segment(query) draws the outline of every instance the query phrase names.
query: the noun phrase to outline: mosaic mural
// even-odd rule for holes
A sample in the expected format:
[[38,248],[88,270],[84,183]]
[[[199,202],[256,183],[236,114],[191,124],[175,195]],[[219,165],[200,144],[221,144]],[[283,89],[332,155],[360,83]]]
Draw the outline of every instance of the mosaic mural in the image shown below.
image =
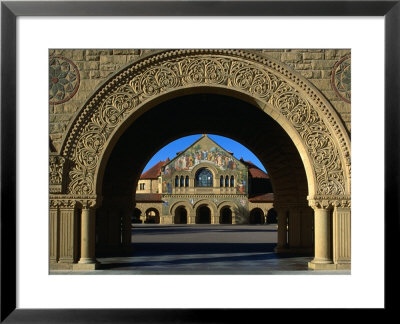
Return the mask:
[[228,152],[219,147],[211,140],[206,136],[204,136],[162,168],[162,187],[163,193],[171,194],[174,185],[175,173],[183,171],[188,172],[192,171],[192,169],[202,163],[207,168],[207,164],[211,164],[217,168],[222,173],[217,176],[225,175],[224,171],[228,171],[229,175],[234,174],[235,178],[235,186],[237,190],[237,194],[247,194],[247,183],[248,173],[247,167],[235,158]]

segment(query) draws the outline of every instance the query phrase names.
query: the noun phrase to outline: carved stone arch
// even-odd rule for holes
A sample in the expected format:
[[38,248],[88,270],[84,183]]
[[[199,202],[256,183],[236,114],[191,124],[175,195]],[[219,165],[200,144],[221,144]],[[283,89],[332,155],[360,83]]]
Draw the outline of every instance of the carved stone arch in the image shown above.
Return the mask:
[[234,202],[230,201],[223,201],[218,204],[217,209],[218,215],[221,212],[222,208],[226,207],[230,207],[233,213],[234,213],[235,209],[238,209],[237,203],[236,205]]
[[178,201],[171,205],[169,211],[169,215],[175,215],[175,213],[176,209],[182,206],[184,206],[187,210],[188,216],[193,214],[193,208],[191,204],[187,201]]
[[349,137],[334,109],[319,91],[307,80],[287,66],[260,53],[246,50],[166,50],[147,56],[128,66],[116,74],[94,93],[77,114],[65,137],[62,147],[62,155],[70,163],[66,193],[72,195],[87,196],[101,194],[101,184],[102,179],[101,166],[108,159],[107,154],[118,139],[118,134],[151,105],[172,97],[182,89],[208,88],[235,93],[242,98],[256,104],[279,123],[288,134],[298,149],[305,168],[308,182],[309,199],[320,199],[327,196],[341,199],[350,195],[350,142]]
[[193,210],[196,211],[200,206],[205,205],[210,208],[211,212],[212,212],[211,216],[213,216],[217,215],[217,210],[218,210],[216,205],[212,200],[206,199],[202,199],[198,201],[193,205]]

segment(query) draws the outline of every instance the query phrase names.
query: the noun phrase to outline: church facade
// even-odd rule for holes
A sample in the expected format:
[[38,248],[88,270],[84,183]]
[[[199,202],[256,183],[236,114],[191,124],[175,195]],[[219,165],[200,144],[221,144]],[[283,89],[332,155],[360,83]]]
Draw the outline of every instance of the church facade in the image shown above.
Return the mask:
[[273,195],[270,180],[267,174],[250,162],[235,158],[232,152],[227,151],[205,134],[183,151],[178,153],[176,157],[171,160],[161,161],[140,176],[135,197],[136,202],[135,219],[143,223],[184,224],[261,224],[274,222]]

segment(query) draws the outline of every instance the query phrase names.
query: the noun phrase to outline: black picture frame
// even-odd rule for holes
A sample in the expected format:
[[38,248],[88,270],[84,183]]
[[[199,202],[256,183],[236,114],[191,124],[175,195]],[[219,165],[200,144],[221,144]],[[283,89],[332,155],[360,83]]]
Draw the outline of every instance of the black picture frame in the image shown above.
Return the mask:
[[16,20],[18,16],[383,16],[385,20],[385,153],[385,186],[384,214],[385,220],[385,310],[392,310],[395,306],[395,292],[398,275],[393,272],[394,262],[398,253],[397,243],[392,239],[399,237],[399,209],[400,205],[399,184],[399,148],[400,59],[400,0],[390,1],[265,1],[252,1],[100,1],[1,1],[1,194],[1,322],[10,323],[141,323],[149,322],[168,323],[235,322],[244,315],[250,320],[260,317],[271,316],[273,310],[251,309],[156,309],[46,309],[16,309],[16,302],[16,188],[16,126],[16,40],[17,35]]

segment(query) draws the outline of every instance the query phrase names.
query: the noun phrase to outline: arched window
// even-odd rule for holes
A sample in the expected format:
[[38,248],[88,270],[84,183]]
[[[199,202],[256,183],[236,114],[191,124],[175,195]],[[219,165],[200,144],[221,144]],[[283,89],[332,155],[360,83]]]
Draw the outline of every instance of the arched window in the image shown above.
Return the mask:
[[220,179],[220,187],[223,187],[224,179],[223,181],[223,177],[221,174]]
[[196,182],[196,186],[199,187],[212,187],[213,185],[213,176],[210,170],[203,168],[204,169],[200,169],[196,174],[196,178],[195,176]]
[[178,187],[179,183],[179,179],[177,175],[175,178],[175,187]]
[[182,175],[180,178],[180,187],[183,187],[184,185],[184,178]]
[[225,187],[229,187],[229,176],[226,176],[225,179]]
[[186,176],[185,181],[185,187],[189,187],[189,176]]
[[232,175],[230,179],[230,187],[234,187],[234,176]]

